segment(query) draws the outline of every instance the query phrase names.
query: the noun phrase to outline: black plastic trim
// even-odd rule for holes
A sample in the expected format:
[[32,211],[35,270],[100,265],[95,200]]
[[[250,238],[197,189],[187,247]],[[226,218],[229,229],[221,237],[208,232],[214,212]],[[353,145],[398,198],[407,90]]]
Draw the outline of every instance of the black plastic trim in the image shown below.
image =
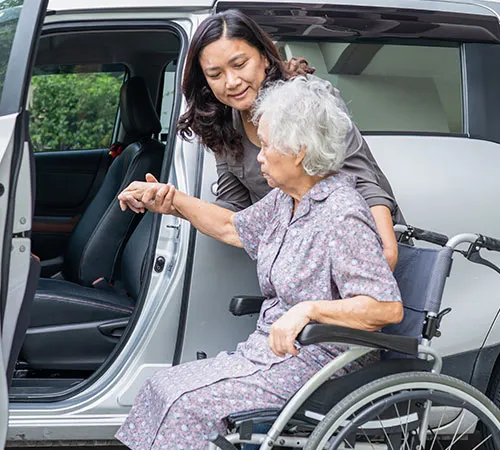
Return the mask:
[[493,375],[494,376],[500,376],[500,343],[492,346],[482,348],[479,352],[476,360],[470,383],[472,385],[482,392],[487,393],[491,385]]
[[491,44],[465,44],[464,49],[464,80],[463,84],[466,94],[465,112],[467,116],[470,136],[476,139],[500,143],[500,129],[497,124],[500,119],[500,111],[498,103],[500,88],[498,81],[500,77],[500,46]]
[[414,9],[332,4],[317,2],[312,5],[301,3],[263,3],[255,2],[244,4],[238,2],[222,1],[217,4],[216,11],[235,8],[251,16],[268,32],[275,38],[288,38],[292,37],[317,40],[321,38],[340,39],[352,39],[397,38],[416,41],[424,39],[437,41],[476,42],[500,43],[500,24],[494,15],[485,15]]
[[392,335],[379,332],[374,332],[343,327],[334,325],[320,324],[307,324],[296,339],[302,345],[307,345],[331,342],[360,345],[388,350],[410,355],[416,356],[418,352],[418,342],[416,338],[398,335]]
[[[160,215],[156,213],[152,226],[152,230],[147,257],[146,275],[139,294],[135,309],[130,318],[129,324],[120,340],[103,364],[88,378],[81,383],[58,394],[41,395],[37,397],[37,402],[44,403],[58,402],[72,397],[86,389],[102,376],[108,369],[116,357],[124,348],[140,316],[149,284],[151,275],[161,219]],[[51,32],[101,30],[123,30],[125,25],[128,30],[140,28],[150,30],[156,28],[163,30],[169,29],[176,33],[180,41],[178,75],[181,73],[188,47],[188,37],[184,29],[176,23],[166,20],[125,20],[117,21],[65,22],[61,24],[54,23],[44,27],[43,33]],[[176,137],[172,135],[167,143],[165,151],[166,158],[163,162],[161,180],[168,179],[176,141]],[[174,100],[171,123],[175,123],[180,111],[182,100],[182,96],[180,88],[180,76],[176,76],[176,96]],[[20,403],[33,402],[30,398],[16,396],[15,401]]]

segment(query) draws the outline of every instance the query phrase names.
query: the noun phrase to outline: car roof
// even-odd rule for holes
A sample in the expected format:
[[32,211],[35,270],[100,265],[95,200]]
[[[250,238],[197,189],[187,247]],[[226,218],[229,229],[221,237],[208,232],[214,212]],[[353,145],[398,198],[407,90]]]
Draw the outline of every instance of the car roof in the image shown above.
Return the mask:
[[122,9],[144,8],[167,9],[173,8],[186,10],[203,9],[211,8],[216,0],[49,0],[48,9],[50,11],[95,10]]
[[[49,0],[48,11],[91,11],[115,9],[158,9],[197,10],[207,10],[219,3],[223,8],[228,5],[233,8],[242,5],[251,6],[252,3],[287,4],[302,4],[306,5],[311,3],[326,4],[339,4],[339,0],[292,0],[292,3],[288,0],[202,0]],[[452,12],[491,14],[495,12],[498,16],[500,0],[401,0],[342,0],[341,4],[345,6],[351,5],[389,7],[431,10],[444,10]],[[491,5],[494,11],[488,9]]]

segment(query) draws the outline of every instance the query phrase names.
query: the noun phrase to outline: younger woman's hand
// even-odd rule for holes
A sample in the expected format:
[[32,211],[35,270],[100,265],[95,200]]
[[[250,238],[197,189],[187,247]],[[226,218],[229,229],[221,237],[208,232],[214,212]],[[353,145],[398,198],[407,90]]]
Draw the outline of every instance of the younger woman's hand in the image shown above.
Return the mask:
[[170,184],[159,183],[153,175],[148,173],[146,176],[147,185],[142,193],[141,202],[149,211],[165,214],[176,214],[176,210],[173,206],[173,201],[176,190],[174,186]]
[[293,307],[277,320],[276,320],[271,327],[268,342],[271,349],[277,356],[283,357],[287,354],[297,355],[299,351],[294,344],[297,336],[310,321],[307,302],[302,302]]

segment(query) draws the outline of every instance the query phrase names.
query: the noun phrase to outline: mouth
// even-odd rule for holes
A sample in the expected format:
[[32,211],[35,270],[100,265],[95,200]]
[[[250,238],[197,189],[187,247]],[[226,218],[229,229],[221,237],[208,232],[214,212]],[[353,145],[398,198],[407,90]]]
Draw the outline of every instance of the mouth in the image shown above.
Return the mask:
[[243,98],[246,94],[249,88],[247,87],[245,90],[240,93],[232,95],[229,95],[230,97],[235,99],[239,99]]

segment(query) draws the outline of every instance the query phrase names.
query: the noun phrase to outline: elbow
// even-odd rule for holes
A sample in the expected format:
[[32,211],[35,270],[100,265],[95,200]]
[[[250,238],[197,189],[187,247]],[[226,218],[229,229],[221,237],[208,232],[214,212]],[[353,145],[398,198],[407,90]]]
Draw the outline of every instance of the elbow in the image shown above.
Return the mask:
[[372,318],[366,328],[369,331],[377,331],[388,325],[395,324],[402,322],[404,315],[404,310],[402,302],[395,302],[380,302],[380,306],[382,306],[382,310],[380,310],[378,314],[372,316]]
[[390,304],[392,305],[391,311],[387,318],[388,320],[386,324],[384,325],[397,324],[401,323],[404,317],[404,312],[403,303],[401,302],[394,302]]

